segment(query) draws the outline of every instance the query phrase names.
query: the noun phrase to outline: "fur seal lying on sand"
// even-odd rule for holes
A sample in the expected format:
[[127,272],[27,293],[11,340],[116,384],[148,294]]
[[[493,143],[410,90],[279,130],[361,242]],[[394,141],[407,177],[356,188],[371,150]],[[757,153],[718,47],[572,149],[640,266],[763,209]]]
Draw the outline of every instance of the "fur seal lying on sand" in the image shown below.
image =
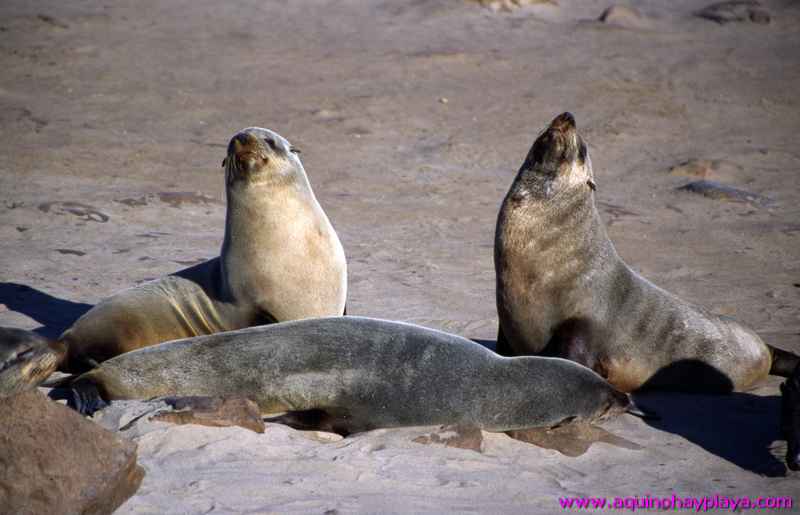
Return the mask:
[[[314,195],[301,162],[288,141],[273,131],[255,127],[242,130],[231,138],[223,165],[225,170],[227,209],[224,240],[219,257],[159,279],[121,292],[99,303],[81,317],[51,345],[65,348],[58,357],[60,370],[69,373],[81,373],[114,356],[161,342],[274,322],[311,317],[341,315],[345,307],[347,282],[345,254],[337,235]],[[18,350],[24,358],[24,338],[16,331]],[[32,348],[40,337],[28,331]]]
[[142,399],[165,396],[247,397],[255,402],[263,413],[292,412],[280,421],[302,421],[302,426],[348,434],[376,428],[444,424],[465,424],[491,431],[501,431],[554,426],[575,419],[592,422],[633,408],[629,396],[616,390],[590,369],[564,359],[532,357],[504,358],[465,338],[411,324],[348,316],[293,321],[168,342],[115,357],[77,378],[71,385],[75,407],[87,414],[115,399]]
[[573,115],[564,112],[537,138],[503,202],[497,221],[495,244],[496,292],[499,318],[498,353],[509,355],[534,354],[565,357],[590,367],[617,388],[628,393],[646,387],[696,391],[726,391],[747,389],[771,373],[787,377],[800,361],[799,357],[765,344],[754,332],[729,318],[717,316],[676,297],[638,275],[622,261],[611,242],[595,206],[593,170],[585,142],[577,132]]

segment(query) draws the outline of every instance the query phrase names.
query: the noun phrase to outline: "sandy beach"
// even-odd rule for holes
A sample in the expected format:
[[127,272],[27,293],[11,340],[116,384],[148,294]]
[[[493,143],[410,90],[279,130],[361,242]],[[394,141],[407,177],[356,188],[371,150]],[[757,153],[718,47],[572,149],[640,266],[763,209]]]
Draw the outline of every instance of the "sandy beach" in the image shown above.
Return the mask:
[[[631,1],[605,22],[597,21],[612,1],[560,0],[517,7],[464,0],[118,1],[109,3],[5,0],[0,11],[0,324],[56,336],[92,305],[115,292],[219,255],[225,216],[222,162],[229,137],[244,126],[274,129],[298,147],[316,195],[340,236],[349,264],[348,313],[406,321],[453,332],[493,346],[497,327],[492,254],[495,223],[500,203],[535,137],[559,112],[571,111],[588,143],[594,169],[600,213],[621,256],[643,276],[686,299],[743,321],[774,346],[800,353],[800,99],[800,3],[790,0],[763,0],[755,16],[718,22],[694,14],[714,1]],[[772,377],[753,391],[724,396],[647,393],[636,400],[662,417],[656,422],[623,415],[602,427],[640,449],[597,443],[581,456],[572,457],[485,432],[481,451],[413,442],[432,428],[374,431],[345,438],[269,424],[262,435],[243,429],[168,424],[135,417],[158,409],[158,403],[119,402],[94,419],[138,443],[139,462],[147,472],[140,489],[117,513],[555,513],[561,497],[793,496],[800,505],[800,474],[787,474],[783,462],[786,446],[778,434],[779,378]],[[709,189],[681,187],[701,179],[722,184]]]

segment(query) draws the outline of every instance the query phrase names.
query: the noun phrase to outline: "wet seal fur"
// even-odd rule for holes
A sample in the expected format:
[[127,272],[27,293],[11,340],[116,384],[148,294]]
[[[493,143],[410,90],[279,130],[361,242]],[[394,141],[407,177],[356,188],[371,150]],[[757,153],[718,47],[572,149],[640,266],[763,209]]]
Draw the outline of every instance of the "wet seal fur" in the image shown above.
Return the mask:
[[[99,303],[82,316],[50,346],[63,348],[39,353],[36,358],[57,357],[60,370],[70,373],[81,373],[114,356],[169,340],[209,334],[279,321],[313,317],[342,315],[345,308],[347,283],[345,254],[336,232],[316,199],[296,150],[283,137],[267,129],[253,127],[239,131],[230,141],[224,161],[227,207],[224,239],[219,257],[159,279],[121,292]],[[43,350],[38,335],[27,331],[28,345],[18,330],[6,330],[0,337],[13,336],[4,346],[16,356],[34,358],[29,349]],[[0,368],[0,384],[15,382],[14,390],[37,384],[42,376],[28,373],[37,367]]]
[[507,355],[535,354],[564,357],[590,367],[621,391],[630,392],[645,388],[715,392],[746,390],[771,373],[788,377],[800,358],[765,344],[754,332],[728,317],[718,316],[682,300],[648,281],[629,268],[618,255],[607,234],[594,202],[595,181],[587,146],[577,131],[573,115],[563,113],[536,139],[503,202],[497,221],[495,243],[496,294],[499,319],[498,352]]
[[166,396],[247,397],[255,402],[263,414],[289,412],[272,420],[307,429],[317,429],[347,434],[378,428],[462,424],[494,432],[553,426],[574,420],[595,421],[632,409],[631,400],[592,371],[567,359],[534,357],[504,358],[465,338],[411,324],[359,317],[347,316],[293,321],[174,341],[120,355],[79,377],[72,385],[79,410],[87,414],[115,399],[143,399]]

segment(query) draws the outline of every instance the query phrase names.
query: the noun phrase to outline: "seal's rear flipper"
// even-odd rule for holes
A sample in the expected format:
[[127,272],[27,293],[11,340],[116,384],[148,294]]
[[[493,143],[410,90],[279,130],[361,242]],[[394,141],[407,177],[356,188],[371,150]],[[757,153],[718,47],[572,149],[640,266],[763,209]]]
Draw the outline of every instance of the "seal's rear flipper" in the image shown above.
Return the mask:
[[776,375],[782,377],[791,377],[793,372],[800,366],[800,357],[790,352],[774,347],[767,345],[772,356],[772,362],[770,372],[771,375]]
[[501,326],[498,326],[498,331],[496,343],[495,348],[495,352],[500,355],[505,357],[509,357],[514,356],[513,350],[505,337]]
[[68,386],[55,388],[49,392],[49,397],[54,400],[66,400],[69,407],[86,416],[91,416],[96,412],[108,406],[108,403],[104,400],[97,387],[93,382],[85,380],[79,380]]
[[781,421],[781,432],[787,443],[787,453],[786,457],[787,467],[791,470],[796,471],[800,470],[800,364],[794,370],[792,376],[784,383],[780,387],[782,394]]

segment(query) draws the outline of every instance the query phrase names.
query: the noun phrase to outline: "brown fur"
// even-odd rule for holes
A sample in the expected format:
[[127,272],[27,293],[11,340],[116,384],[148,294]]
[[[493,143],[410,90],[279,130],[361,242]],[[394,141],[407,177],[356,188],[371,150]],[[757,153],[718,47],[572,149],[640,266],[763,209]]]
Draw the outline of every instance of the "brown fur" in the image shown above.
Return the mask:
[[346,261],[339,239],[313,193],[302,165],[288,142],[275,132],[250,127],[238,133],[231,140],[223,163],[226,178],[227,210],[225,234],[220,257],[157,280],[121,292],[101,302],[81,317],[59,339],[67,348],[67,356],[59,369],[72,373],[83,372],[114,356],[165,341],[238,329],[254,325],[318,316],[334,316],[343,314],[346,295]]
[[639,276],[621,260],[608,236],[595,206],[593,170],[586,146],[575,127],[573,116],[564,112],[537,138],[505,199],[499,213],[495,241],[495,261],[499,320],[498,351],[513,355],[542,353],[574,359],[594,369],[622,391],[632,391],[647,387],[708,391],[747,389],[770,373],[771,351],[755,333],[729,318],[719,317],[678,298]]

